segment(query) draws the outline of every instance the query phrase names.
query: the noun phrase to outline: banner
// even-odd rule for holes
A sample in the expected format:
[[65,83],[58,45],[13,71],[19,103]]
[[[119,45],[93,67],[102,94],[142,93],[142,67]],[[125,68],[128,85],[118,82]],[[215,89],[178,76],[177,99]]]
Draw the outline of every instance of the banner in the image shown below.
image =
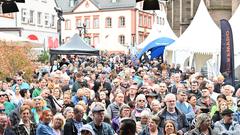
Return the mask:
[[224,19],[223,18],[220,22],[221,28],[221,59],[220,72],[222,73],[226,80],[225,81],[226,83],[230,83],[233,86],[235,86],[235,79],[234,62],[234,52],[233,41],[233,37],[231,27],[228,21]]

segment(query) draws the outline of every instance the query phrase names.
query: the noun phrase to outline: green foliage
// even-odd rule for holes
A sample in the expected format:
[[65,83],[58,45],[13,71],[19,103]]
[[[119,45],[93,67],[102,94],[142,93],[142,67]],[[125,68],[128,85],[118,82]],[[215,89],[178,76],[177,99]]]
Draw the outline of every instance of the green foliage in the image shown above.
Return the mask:
[[48,62],[50,57],[49,54],[49,52],[47,51],[43,51],[38,57],[38,61],[44,63]]

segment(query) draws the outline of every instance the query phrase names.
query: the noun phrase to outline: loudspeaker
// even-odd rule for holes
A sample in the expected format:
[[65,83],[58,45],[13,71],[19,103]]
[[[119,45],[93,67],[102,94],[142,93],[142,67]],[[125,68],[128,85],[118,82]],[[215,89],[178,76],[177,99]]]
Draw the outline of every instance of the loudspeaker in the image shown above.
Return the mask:
[[158,0],[144,0],[143,9],[144,10],[160,10],[159,5],[159,4]]
[[15,2],[11,1],[5,1],[2,5],[2,12],[5,13],[18,12],[19,12],[19,10]]

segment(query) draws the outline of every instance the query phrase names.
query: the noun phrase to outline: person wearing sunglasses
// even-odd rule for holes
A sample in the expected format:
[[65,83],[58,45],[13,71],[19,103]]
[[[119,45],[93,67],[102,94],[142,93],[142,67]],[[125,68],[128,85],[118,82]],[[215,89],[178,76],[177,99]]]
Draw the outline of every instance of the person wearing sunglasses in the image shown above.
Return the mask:
[[16,91],[16,87],[19,86],[20,90],[23,89],[29,89],[30,87],[30,85],[28,83],[24,82],[23,78],[21,76],[17,76],[19,77],[16,77],[15,81],[16,79],[16,83],[12,86],[12,90],[15,92]]

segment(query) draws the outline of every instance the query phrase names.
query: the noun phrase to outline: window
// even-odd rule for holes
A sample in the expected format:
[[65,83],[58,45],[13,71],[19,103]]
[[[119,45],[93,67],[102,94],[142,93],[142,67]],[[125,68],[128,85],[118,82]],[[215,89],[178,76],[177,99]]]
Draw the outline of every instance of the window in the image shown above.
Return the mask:
[[28,23],[27,14],[27,10],[23,8],[21,14],[22,12],[21,19],[22,23]]
[[139,34],[139,44],[143,42],[143,38],[144,38],[142,34]]
[[54,15],[52,15],[51,20],[51,27],[54,28],[55,28],[55,26],[56,16]]
[[93,28],[99,28],[99,18],[94,18],[93,21]]
[[66,30],[70,30],[71,28],[71,21],[70,20],[66,20],[65,23],[65,28]]
[[37,12],[37,25],[42,26],[42,18],[41,20],[42,16],[42,13],[41,12]]
[[45,13],[45,18],[44,23],[45,27],[49,27],[50,26],[49,19],[49,14],[47,13]]
[[151,17],[148,17],[148,22],[147,25],[148,23],[148,28],[151,28]]
[[112,27],[112,19],[109,17],[106,18],[105,27],[109,28]]
[[120,35],[119,38],[119,43],[123,45],[125,44],[125,36],[124,35]]
[[139,15],[139,26],[143,26],[143,16],[141,15]]
[[147,16],[144,16],[144,24],[142,25],[147,26]]
[[34,11],[32,10],[30,10],[29,15],[30,16],[29,21],[30,24],[34,24]]
[[125,17],[121,16],[120,18],[119,16],[119,27],[125,27]]
[[84,23],[86,26],[86,28],[90,28],[90,18],[85,18]]
[[81,18],[77,18],[76,21],[76,27],[81,27],[82,25],[82,23]]
[[91,45],[91,38],[89,37],[85,37],[85,42],[90,45]]

